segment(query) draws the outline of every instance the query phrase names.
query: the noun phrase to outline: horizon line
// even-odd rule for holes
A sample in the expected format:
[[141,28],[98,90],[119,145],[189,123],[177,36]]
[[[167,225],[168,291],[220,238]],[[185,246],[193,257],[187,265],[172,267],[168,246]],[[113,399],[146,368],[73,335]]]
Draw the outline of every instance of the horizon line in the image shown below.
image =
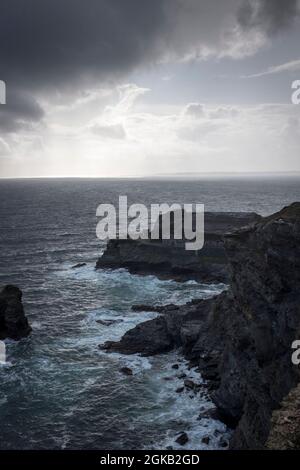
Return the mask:
[[285,171],[249,171],[241,172],[237,171],[223,172],[203,172],[195,173],[191,172],[171,173],[172,174],[166,173],[147,175],[137,175],[115,176],[102,176],[80,175],[54,175],[22,176],[0,176],[0,180],[33,179],[148,179],[171,178],[199,178],[207,176],[266,176],[268,175],[273,176],[277,175],[288,176],[300,176],[300,170],[295,171],[291,170],[287,170]]

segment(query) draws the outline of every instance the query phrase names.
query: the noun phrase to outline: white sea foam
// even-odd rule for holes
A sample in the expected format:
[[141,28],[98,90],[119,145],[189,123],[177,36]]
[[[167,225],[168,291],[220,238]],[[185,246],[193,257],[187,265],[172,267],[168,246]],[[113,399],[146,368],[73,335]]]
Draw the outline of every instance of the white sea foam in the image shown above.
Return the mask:
[[[143,417],[146,424],[148,420],[166,428],[165,437],[157,442],[153,443],[153,449],[165,449],[170,446],[174,449],[213,449],[220,448],[219,441],[222,435],[224,439],[228,439],[230,434],[225,425],[217,420],[209,419],[197,419],[200,411],[203,412],[213,407],[213,404],[208,397],[204,398],[190,390],[185,388],[183,392],[176,394],[176,389],[183,386],[183,379],[176,377],[184,372],[188,378],[199,384],[203,383],[200,375],[193,370],[188,369],[186,361],[176,352],[159,357],[151,359],[153,375],[152,378],[159,386],[159,390],[156,403],[159,405],[159,410],[151,411]],[[189,439],[183,448],[176,440],[182,432],[186,432]],[[201,439],[207,436],[210,438],[209,444],[202,443]],[[171,365],[175,363],[179,365],[179,369],[172,369]]]

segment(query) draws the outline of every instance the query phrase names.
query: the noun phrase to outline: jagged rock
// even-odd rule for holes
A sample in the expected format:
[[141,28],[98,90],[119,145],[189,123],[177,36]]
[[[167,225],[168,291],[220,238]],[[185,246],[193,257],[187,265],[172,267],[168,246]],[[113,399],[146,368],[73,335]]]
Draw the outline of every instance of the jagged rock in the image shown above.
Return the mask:
[[165,305],[163,306],[138,304],[139,305],[133,305],[131,308],[132,311],[137,312],[149,312],[166,313],[169,311],[177,310],[180,308],[179,307],[172,304]]
[[219,417],[217,409],[215,407],[207,410],[203,411],[200,413],[198,418],[199,420],[204,419],[212,419],[219,420]]
[[229,443],[227,439],[226,440],[223,436],[219,439],[218,444],[218,446],[222,448],[227,448],[229,447]]
[[179,379],[183,379],[187,377],[188,376],[184,373],[180,373],[182,374],[178,374],[177,377]]
[[126,375],[131,376],[133,375],[133,372],[131,368],[124,366],[126,367],[122,367],[120,370],[120,372],[121,372]]
[[[206,301],[202,300],[195,302],[190,302],[180,308],[176,306],[172,309],[167,305],[167,312],[162,315],[139,324],[123,336],[120,341],[109,341],[98,347],[111,352],[118,352],[124,354],[134,354],[139,353],[145,356],[149,356],[170,351],[176,346],[183,344],[188,348],[192,346],[191,337],[194,343],[198,337],[201,326],[209,311],[212,299]],[[203,307],[200,316],[198,310],[199,304]]]
[[140,353],[144,355],[153,355],[164,352],[170,351],[174,346],[174,342],[172,336],[168,333],[167,325],[163,317],[159,317],[140,324],[125,334],[119,342],[108,341],[104,345],[100,345],[100,348],[112,352],[117,352],[125,354],[133,354]]
[[82,263],[78,263],[72,266],[71,269],[76,269],[87,265],[86,264],[85,262],[80,262]]
[[95,321],[97,322],[97,323],[102,325],[109,326],[113,324],[119,323],[123,321],[122,319],[99,319]]
[[184,432],[179,435],[179,436],[176,440],[176,442],[182,446],[184,446],[189,440],[187,433]]
[[204,436],[201,440],[201,442],[207,445],[210,443],[210,437],[208,436]]
[[193,390],[194,389],[196,385],[192,380],[188,379],[186,379],[185,381],[184,379],[184,384],[186,388]]
[[11,285],[7,285],[1,289],[0,294],[0,339],[10,338],[16,340],[18,340],[29,335],[31,331],[31,328],[25,315],[22,302],[22,291],[18,287]]
[[289,394],[284,399],[281,405],[280,409],[273,411],[271,422],[271,428],[266,447],[271,450],[300,450],[300,385],[291,390]]

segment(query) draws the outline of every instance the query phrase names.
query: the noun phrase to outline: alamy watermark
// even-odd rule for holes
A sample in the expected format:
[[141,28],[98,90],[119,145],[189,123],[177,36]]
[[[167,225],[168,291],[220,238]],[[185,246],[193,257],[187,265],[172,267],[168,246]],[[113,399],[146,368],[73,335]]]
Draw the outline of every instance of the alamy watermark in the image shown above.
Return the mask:
[[150,210],[143,204],[132,204],[128,206],[127,196],[119,196],[119,201],[118,210],[113,204],[100,204],[97,209],[96,216],[101,218],[96,227],[96,234],[98,238],[102,240],[113,239],[131,239],[135,240],[139,239],[146,240],[185,240],[185,250],[201,250],[204,244],[204,204],[175,204],[170,205],[165,203],[161,204],[151,204]]
[[292,344],[292,349],[294,349],[295,350],[292,355],[292,363],[295,365],[299,365],[300,363],[300,340],[294,340]]
[[2,80],[0,80],[0,104],[6,104],[6,85],[4,81]]
[[292,82],[291,88],[294,90],[291,96],[291,100],[293,104],[298,105],[300,104],[300,80],[296,80]]
[[4,341],[0,341],[0,364],[6,364],[6,346]]

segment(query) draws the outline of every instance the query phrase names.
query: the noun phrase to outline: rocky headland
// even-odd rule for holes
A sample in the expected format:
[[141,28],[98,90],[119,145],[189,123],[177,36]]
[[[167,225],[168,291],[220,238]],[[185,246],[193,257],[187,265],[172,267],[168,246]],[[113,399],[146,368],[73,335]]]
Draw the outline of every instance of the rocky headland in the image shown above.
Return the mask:
[[29,335],[31,331],[31,328],[25,315],[22,300],[22,291],[18,287],[11,285],[5,285],[0,291],[0,339],[2,340],[8,338],[18,340]]
[[[108,342],[100,346],[108,351],[115,351],[126,354],[139,353],[145,355],[152,355],[169,351],[174,348],[182,348],[183,353],[190,361],[191,366],[197,368],[205,380],[219,418],[235,429],[229,446],[233,449],[250,449],[277,448],[279,435],[295,428],[283,426],[286,407],[294,408],[299,401],[299,367],[292,364],[292,342],[300,337],[300,203],[294,203],[277,213],[253,222],[249,225],[226,234],[222,240],[226,255],[229,278],[229,289],[218,296],[207,300],[195,300],[183,306],[169,305],[165,307],[135,306],[136,310],[149,309],[156,310],[159,315],[154,319],[140,324],[126,333],[119,342]],[[299,421],[295,425],[299,431]]]
[[134,240],[130,239],[122,240],[110,240],[104,253],[97,261],[96,268],[110,268],[114,269],[127,268],[131,273],[140,274],[154,274],[161,278],[171,278],[179,281],[194,280],[205,282],[227,282],[229,277],[228,263],[223,240],[223,234],[227,232],[258,221],[261,217],[254,213],[241,213],[237,212],[219,213],[206,212],[204,224],[205,228],[205,245],[200,251],[185,251],[185,240],[173,240],[172,233],[173,226],[171,222],[171,240],[160,239]]

